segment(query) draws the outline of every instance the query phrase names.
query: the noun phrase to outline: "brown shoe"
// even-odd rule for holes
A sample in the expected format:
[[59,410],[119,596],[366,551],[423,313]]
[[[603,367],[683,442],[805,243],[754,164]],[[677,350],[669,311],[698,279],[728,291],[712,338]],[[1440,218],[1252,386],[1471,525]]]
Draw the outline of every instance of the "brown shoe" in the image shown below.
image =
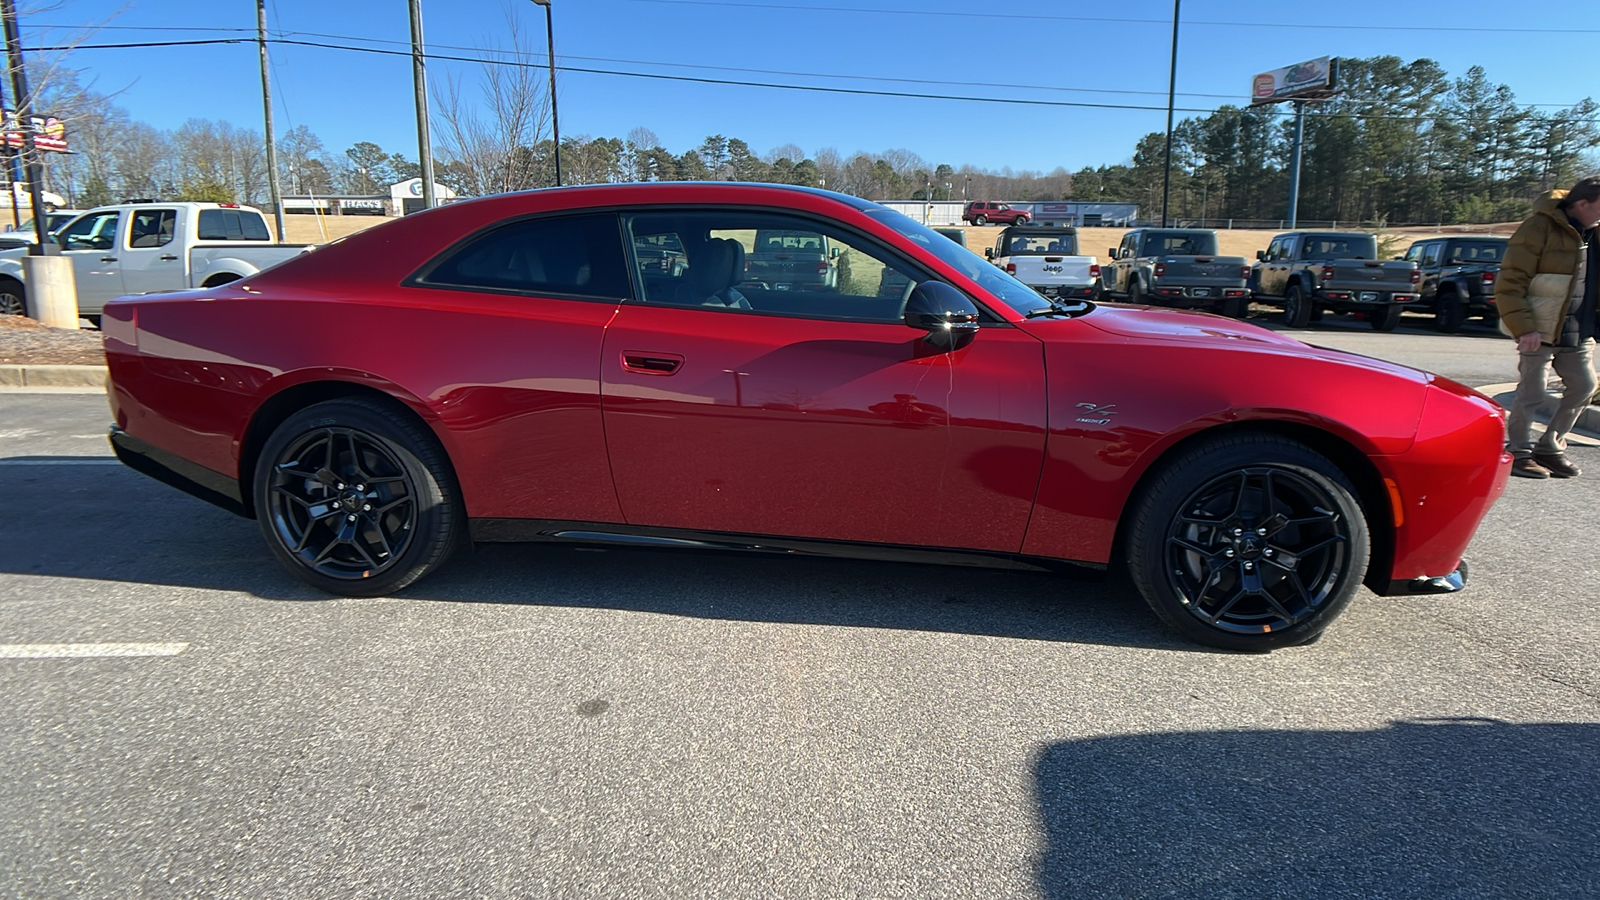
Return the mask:
[[1526,478],[1545,479],[1551,477],[1551,471],[1529,457],[1519,457],[1514,460],[1511,470],[1512,475]]
[[1547,469],[1552,476],[1558,478],[1569,478],[1581,475],[1581,470],[1576,466],[1562,453],[1550,454],[1544,454],[1535,452],[1532,458],[1534,463]]

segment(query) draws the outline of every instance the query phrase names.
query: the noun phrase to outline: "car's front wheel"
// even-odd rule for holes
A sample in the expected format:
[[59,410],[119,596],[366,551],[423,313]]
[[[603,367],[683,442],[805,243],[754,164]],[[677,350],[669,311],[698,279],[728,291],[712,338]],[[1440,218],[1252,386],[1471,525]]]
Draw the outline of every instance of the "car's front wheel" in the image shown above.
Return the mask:
[[419,422],[379,401],[351,398],[320,402],[293,414],[276,429],[261,448],[253,487],[258,523],[273,553],[300,580],[330,593],[352,596],[380,596],[405,587],[441,565],[462,539],[465,519],[454,475],[436,438]]
[[10,279],[0,280],[0,315],[14,315],[23,316],[27,314],[24,290],[21,284]]
[[1131,511],[1127,536],[1127,565],[1135,585],[1158,616],[1177,632],[1199,643],[1230,650],[1262,651],[1304,643],[1318,636],[1347,605],[1363,581],[1370,553],[1367,523],[1350,481],[1326,458],[1300,443],[1276,436],[1256,434],[1211,438],[1184,451],[1157,470]]
[[1383,332],[1393,332],[1400,324],[1404,308],[1397,304],[1392,304],[1370,315],[1373,329]]
[[983,215],[977,215],[972,221],[975,226],[983,226],[987,224],[987,218]]

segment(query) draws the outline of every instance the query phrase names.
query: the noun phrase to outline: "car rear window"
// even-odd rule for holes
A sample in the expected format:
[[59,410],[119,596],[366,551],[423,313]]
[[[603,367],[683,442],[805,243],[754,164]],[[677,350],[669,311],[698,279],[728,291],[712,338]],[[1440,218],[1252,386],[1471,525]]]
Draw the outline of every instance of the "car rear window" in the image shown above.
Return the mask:
[[1158,234],[1147,235],[1140,256],[1181,255],[1217,255],[1215,234],[1200,232],[1198,233]]
[[206,209],[200,211],[198,219],[198,240],[261,241],[273,240],[262,216],[255,211],[230,209]]
[[1463,242],[1454,246],[1450,254],[1452,260],[1462,262],[1475,263],[1500,262],[1506,246],[1506,242]]

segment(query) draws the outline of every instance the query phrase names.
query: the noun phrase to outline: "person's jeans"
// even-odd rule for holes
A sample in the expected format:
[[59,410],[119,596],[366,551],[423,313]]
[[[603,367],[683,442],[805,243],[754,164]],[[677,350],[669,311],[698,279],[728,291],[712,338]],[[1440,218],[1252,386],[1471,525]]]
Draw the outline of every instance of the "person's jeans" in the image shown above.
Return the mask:
[[[1583,340],[1578,348],[1569,348],[1541,345],[1538,350],[1519,354],[1519,382],[1507,421],[1507,449],[1517,458],[1526,458],[1535,453],[1555,455],[1565,452],[1568,435],[1582,411],[1596,392],[1597,381],[1593,363],[1594,340]],[[1564,384],[1562,398],[1543,435],[1535,446],[1531,428],[1533,413],[1546,397],[1546,370],[1551,364]]]

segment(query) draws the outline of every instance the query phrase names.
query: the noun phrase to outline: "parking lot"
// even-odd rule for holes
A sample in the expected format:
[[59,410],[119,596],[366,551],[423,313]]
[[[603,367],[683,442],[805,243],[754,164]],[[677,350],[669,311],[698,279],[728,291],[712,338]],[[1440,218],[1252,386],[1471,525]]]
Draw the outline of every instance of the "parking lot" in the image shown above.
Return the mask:
[[[1318,644],[1257,656],[1208,652],[1165,634],[1126,580],[802,558],[516,545],[482,545],[404,596],[375,600],[330,599],[294,582],[267,553],[255,526],[126,469],[109,456],[103,395],[0,393],[0,646],[0,727],[0,893],[10,896],[394,897],[835,897],[1594,896],[1599,865],[1600,638],[1593,535],[1600,502],[1600,450],[1575,446],[1578,480],[1511,483],[1470,548],[1471,584],[1459,596],[1382,599],[1365,592]],[[1297,338],[1421,366],[1479,387],[1514,380],[1512,345],[1485,327],[1448,337],[1410,316],[1393,335],[1335,316]]]

